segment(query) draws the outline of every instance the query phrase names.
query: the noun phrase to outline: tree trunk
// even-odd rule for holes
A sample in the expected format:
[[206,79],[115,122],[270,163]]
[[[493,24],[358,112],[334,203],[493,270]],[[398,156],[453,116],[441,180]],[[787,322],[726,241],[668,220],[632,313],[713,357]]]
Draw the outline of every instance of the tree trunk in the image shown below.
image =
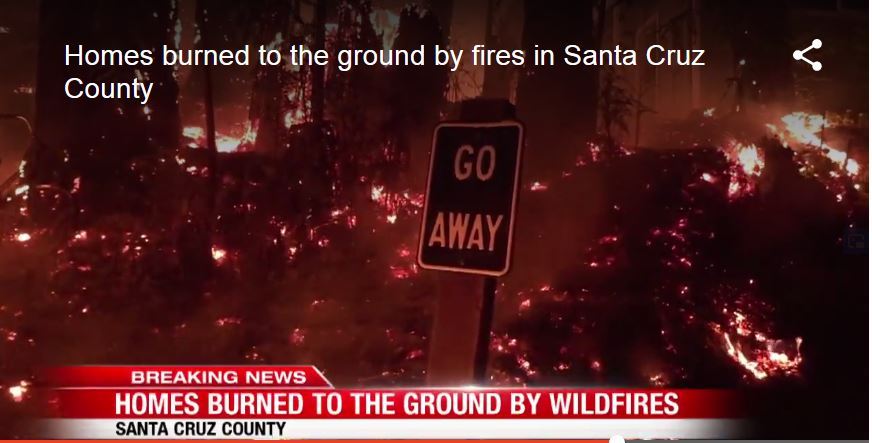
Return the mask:
[[[546,2],[526,0],[523,44],[527,53],[527,73],[519,82],[517,103],[519,116],[526,124],[529,147],[525,167],[531,174],[538,175],[561,170],[563,166],[574,158],[574,154],[583,144],[584,140],[594,135],[596,122],[597,80],[595,71],[585,68],[565,66],[560,60],[564,46],[575,43],[584,48],[594,48],[592,0]],[[532,66],[534,46],[554,51],[555,66]]]
[[[87,213],[136,212],[146,210],[148,199],[143,198],[152,184],[133,164],[135,160],[153,160],[162,148],[176,148],[180,134],[176,84],[170,67],[165,67],[156,59],[152,66],[65,66],[65,45],[83,45],[85,49],[151,49],[158,55],[163,44],[171,44],[174,15],[170,0],[161,0],[142,4],[112,1],[97,1],[85,8],[79,3],[62,0],[42,0],[40,7],[40,16],[36,103],[36,134],[42,145],[34,149],[29,157],[27,179],[34,182],[52,182],[70,189],[77,181],[80,203]],[[154,84],[150,99],[145,106],[135,99],[70,99],[64,93],[64,83],[74,77],[89,82],[132,82],[134,78],[147,79]]]
[[[521,21],[523,14],[523,0],[489,0],[486,31],[486,39],[485,44],[487,49],[512,50],[521,47],[522,36]],[[508,99],[513,99],[514,91],[512,90],[514,81],[519,69],[514,66],[501,66],[497,64],[485,66],[485,73],[482,94],[483,98]]]
[[[320,125],[324,123],[325,93],[324,87],[325,79],[325,70],[323,66],[316,64],[311,67],[312,83],[311,105],[312,107],[312,120],[316,125]],[[327,0],[316,0],[314,24],[314,51],[325,49],[326,43],[326,30]]]
[[[254,78],[249,118],[253,124],[257,124],[257,138],[255,144],[255,151],[277,156],[282,152],[285,131],[283,115],[285,96],[283,92],[283,62],[276,66],[266,64],[254,66]],[[271,48],[286,53],[292,7],[289,0],[274,0],[266,3],[258,12],[261,19],[260,31],[255,34],[259,36],[259,42],[273,42],[278,34],[282,36],[282,41]]]

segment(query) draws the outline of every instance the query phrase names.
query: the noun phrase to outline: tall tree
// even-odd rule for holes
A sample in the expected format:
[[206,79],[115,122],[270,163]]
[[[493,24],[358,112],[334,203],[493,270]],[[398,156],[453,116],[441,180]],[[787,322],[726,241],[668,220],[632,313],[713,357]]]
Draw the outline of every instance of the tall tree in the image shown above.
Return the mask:
[[[390,80],[388,87],[390,114],[388,125],[389,136],[403,160],[409,167],[409,181],[416,184],[422,183],[426,173],[428,155],[433,128],[440,118],[440,113],[444,108],[449,73],[447,67],[433,66],[428,64],[427,66],[393,66],[388,73]],[[436,15],[432,11],[426,10],[422,11],[412,5],[405,7],[401,13],[394,48],[412,51],[422,46],[425,48],[425,60],[433,59],[432,49],[437,45],[445,46],[445,39]]]
[[[325,100],[324,83],[325,70],[323,66],[316,64],[311,67],[312,85],[312,121],[318,125],[323,124]],[[326,47],[326,30],[327,8],[327,0],[316,0],[313,35],[314,44],[312,49],[315,51],[324,50]]]
[[[571,160],[574,149],[595,132],[597,93],[596,71],[582,67],[565,66],[560,59],[565,45],[575,44],[585,48],[595,48],[593,25],[593,0],[563,0],[548,2],[526,0],[523,45],[527,54],[527,72],[520,78],[517,95],[518,116],[525,121],[530,148],[527,152],[526,168],[535,175],[557,168]],[[533,66],[533,52],[536,48],[554,50],[555,62],[553,66]]]
[[[283,133],[285,129],[283,114],[285,98],[283,91],[283,62],[275,66],[267,64],[254,67],[255,76],[252,93],[249,119],[257,125],[257,139],[255,145],[255,149],[260,152],[276,154],[282,148]],[[287,50],[292,6],[290,0],[268,0],[259,8],[260,21],[258,36],[258,44],[268,44],[269,49],[281,50],[283,54]]]
[[[488,49],[511,50],[520,47],[523,30],[520,22],[523,17],[524,0],[488,0],[488,10],[486,27],[485,44]],[[514,66],[503,66],[496,64],[485,66],[485,75],[482,94],[485,98],[511,99],[513,94],[512,87],[518,72],[518,68]]]
[[[76,183],[83,206],[97,213],[145,210],[146,200],[141,198],[150,188],[149,175],[136,168],[155,157],[163,147],[176,147],[180,131],[177,101],[177,88],[171,68],[156,61],[152,66],[65,66],[65,45],[81,45],[86,49],[152,49],[158,54],[162,45],[171,43],[175,14],[171,0],[161,0],[145,3],[133,3],[99,0],[84,8],[81,4],[60,0],[41,1],[36,102],[36,134],[42,144],[33,149],[29,158],[27,179],[36,182],[53,182],[70,189]],[[154,83],[153,91],[147,105],[131,99],[70,99],[64,93],[64,83],[73,76],[87,82],[131,82],[136,78]]]

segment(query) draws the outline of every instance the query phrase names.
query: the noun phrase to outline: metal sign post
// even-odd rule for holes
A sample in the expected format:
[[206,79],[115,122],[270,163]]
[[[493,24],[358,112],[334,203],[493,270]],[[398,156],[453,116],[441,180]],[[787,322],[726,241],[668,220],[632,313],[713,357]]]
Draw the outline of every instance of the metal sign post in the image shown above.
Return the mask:
[[514,119],[514,107],[505,100],[473,100],[462,103],[460,121],[440,123],[434,133],[418,252],[418,263],[422,268],[485,276],[483,281],[455,275],[439,278],[442,282],[434,324],[428,378],[431,384],[485,383],[485,379],[497,281],[497,277],[506,274],[510,267],[523,141],[523,126]]

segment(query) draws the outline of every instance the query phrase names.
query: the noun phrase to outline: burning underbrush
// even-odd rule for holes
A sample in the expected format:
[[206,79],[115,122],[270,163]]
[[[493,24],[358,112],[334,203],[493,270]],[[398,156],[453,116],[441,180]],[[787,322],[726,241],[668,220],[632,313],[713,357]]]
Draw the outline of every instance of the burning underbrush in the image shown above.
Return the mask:
[[[314,363],[339,385],[421,384],[425,381],[430,318],[436,282],[433,273],[420,271],[415,260],[422,191],[370,166],[349,180],[341,180],[341,159],[318,156],[333,149],[299,139],[285,157],[269,158],[241,149],[219,155],[213,219],[204,218],[210,188],[209,153],[198,145],[169,154],[140,176],[155,181],[152,213],[95,216],[76,197],[76,189],[48,191],[31,182],[4,196],[0,221],[0,280],[4,288],[0,306],[0,378],[5,402],[26,403],[31,367],[49,363]],[[865,248],[856,241],[867,225],[866,165],[826,150],[802,147],[786,132],[770,137],[690,150],[632,152],[591,142],[579,152],[578,161],[550,177],[528,177],[521,198],[514,271],[499,287],[490,376],[493,384],[563,384],[618,383],[648,386],[754,386],[774,381],[806,383],[808,364],[822,374],[844,356],[845,344],[828,347],[832,336],[851,343],[845,324],[865,321]],[[203,135],[187,130],[188,143],[201,143]]]
[[[643,151],[584,166],[547,183],[549,187],[531,186],[524,200],[525,208],[541,212],[529,218],[541,220],[544,212],[557,208],[555,217],[568,220],[561,228],[546,220],[538,231],[519,240],[518,267],[533,266],[535,277],[514,278],[500,290],[491,380],[500,384],[553,385],[572,381],[687,386],[754,385],[774,379],[804,383],[805,348],[814,345],[818,356],[838,360],[843,355],[820,341],[810,346],[807,341],[831,337],[835,331],[821,331],[821,317],[838,316],[851,309],[831,306],[832,296],[845,297],[841,302],[863,307],[848,315],[852,322],[864,323],[866,279],[855,280],[851,272],[863,272],[863,257],[867,205],[865,167],[827,149],[806,146],[788,133],[750,143],[731,141],[719,147],[672,151]],[[818,173],[809,173],[812,164],[816,165]],[[850,326],[834,328],[846,333]]]

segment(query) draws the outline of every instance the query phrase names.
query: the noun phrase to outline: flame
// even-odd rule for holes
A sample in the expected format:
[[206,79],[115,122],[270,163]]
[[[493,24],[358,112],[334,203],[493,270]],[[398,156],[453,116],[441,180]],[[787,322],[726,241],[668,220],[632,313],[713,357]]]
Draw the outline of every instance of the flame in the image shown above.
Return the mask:
[[300,345],[304,343],[306,335],[305,331],[300,328],[293,329],[289,335],[289,342],[295,345]]
[[548,189],[548,185],[540,182],[539,181],[535,181],[529,186],[529,190],[535,192],[544,191]]
[[23,401],[24,397],[28,390],[29,382],[21,380],[18,385],[9,387],[8,391],[14,402],[19,402]]
[[824,147],[826,146],[821,138],[816,135],[825,128],[830,126],[821,114],[810,114],[803,112],[793,112],[782,117],[781,120],[783,122],[790,137],[799,142],[808,145]]
[[380,200],[384,194],[384,186],[373,185],[371,189],[371,199],[376,202]]
[[788,143],[800,144],[805,149],[817,150],[842,170],[848,175],[854,177],[860,173],[860,164],[855,160],[849,158],[846,152],[836,149],[825,142],[821,136],[824,129],[832,127],[831,121],[820,114],[811,114],[804,112],[794,112],[783,116],[780,120],[785,128],[781,132],[776,125],[769,124],[765,125],[772,133],[778,136]]
[[219,137],[216,141],[217,147],[219,152],[234,152],[238,151],[243,147],[253,145],[257,136],[257,123],[249,121],[245,125],[243,135],[237,138],[224,135]]
[[737,158],[740,165],[745,174],[749,176],[759,176],[761,173],[764,166],[764,162],[760,155],[758,148],[754,144],[740,147],[738,151]]
[[399,22],[399,16],[391,11],[384,9],[378,9],[374,8],[369,17],[371,23],[376,34],[382,37],[383,48],[387,50],[391,49],[398,34]]
[[205,138],[205,130],[201,127],[190,126],[183,129],[183,136],[196,140],[200,140]]
[[860,171],[860,166],[857,161],[852,159],[848,159],[845,165],[845,170],[849,175],[853,176],[857,176]]
[[211,249],[211,254],[213,259],[216,263],[220,265],[226,260],[227,256],[227,250],[214,246]]
[[223,317],[225,318],[220,318],[215,321],[216,326],[221,327],[232,325],[239,325],[243,322],[240,318],[234,317]]
[[[256,142],[258,126],[257,122],[247,121],[243,128],[242,135],[236,136],[219,133],[216,134],[216,145],[219,152],[229,153],[240,151],[252,146]],[[188,138],[194,141],[188,147],[195,148],[206,145],[206,135],[205,131],[202,127],[192,126],[188,126],[183,129],[183,135]]]
[[[736,141],[731,141],[725,150],[727,157],[733,164],[729,171],[730,173],[730,178],[727,190],[729,199],[736,199],[752,193],[756,188],[755,179],[761,175],[765,165],[764,159],[759,149],[753,144],[742,144]],[[707,179],[703,175],[703,179],[710,182],[711,176]]]
[[794,338],[795,347],[789,346],[785,340],[773,339],[744,313],[737,310],[731,313],[726,307],[723,311],[727,316],[728,320],[725,327],[716,324],[712,324],[713,331],[722,337],[726,354],[757,380],[762,380],[775,375],[797,375],[801,364],[803,360],[801,351],[802,337]]
[[286,129],[289,129],[295,125],[307,122],[305,112],[301,109],[297,109],[295,110],[287,111],[284,116],[284,125]]
[[400,216],[411,215],[416,215],[423,206],[423,194],[419,193],[412,193],[409,189],[399,193],[387,191],[383,185],[372,184],[370,190],[370,198],[378,207],[384,211],[383,218],[388,224],[394,224],[398,221]]
[[750,361],[741,350],[735,347],[732,342],[729,334],[725,332],[723,335],[727,348],[727,353],[732,357],[755,377],[758,379],[765,379],[768,375],[766,372],[760,369],[758,363],[754,361]]

